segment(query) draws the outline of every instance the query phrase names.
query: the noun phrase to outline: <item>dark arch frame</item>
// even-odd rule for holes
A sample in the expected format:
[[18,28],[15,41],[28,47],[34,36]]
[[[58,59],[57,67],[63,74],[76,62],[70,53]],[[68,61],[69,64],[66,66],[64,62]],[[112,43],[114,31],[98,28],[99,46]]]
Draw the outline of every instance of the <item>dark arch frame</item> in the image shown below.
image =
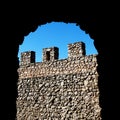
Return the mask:
[[[6,27],[9,32],[4,31],[6,32],[4,33],[9,34],[7,37],[7,34],[4,38],[7,42],[8,45],[10,42],[10,47],[7,48],[12,48],[14,49],[10,49],[11,55],[13,59],[9,59],[9,63],[8,61],[8,57],[5,57],[3,63],[5,63],[7,70],[8,71],[11,71],[9,76],[3,76],[5,79],[2,84],[6,86],[5,89],[7,89],[3,92],[2,97],[2,103],[5,106],[1,108],[2,112],[5,114],[6,120],[14,120],[16,115],[16,107],[17,87],[17,83],[18,75],[17,71],[18,65],[18,61],[17,54],[18,56],[19,45],[21,45],[23,41],[25,36],[27,35],[31,32],[35,31],[39,25],[42,25],[53,21],[57,22],[74,23],[75,23],[80,26],[80,28],[90,35],[91,38],[94,39],[94,44],[99,54],[97,60],[98,58],[98,66],[99,80],[100,100],[100,105],[102,109],[101,116],[106,119],[104,120],[110,120],[113,115],[115,119],[115,112],[114,99],[113,100],[114,94],[113,95],[114,90],[110,88],[113,84],[113,79],[114,81],[113,75],[111,71],[112,65],[112,58],[110,53],[112,48],[108,46],[107,49],[105,44],[102,43],[104,43],[104,39],[100,39],[101,37],[97,35],[97,18],[94,14],[90,13],[91,14],[81,15],[61,15],[53,16],[47,15],[45,16],[37,14],[27,15],[26,17],[22,14],[18,16],[13,16],[11,17],[9,22],[3,27]],[[2,72],[6,74],[6,70]],[[12,72],[11,68],[13,69]],[[5,54],[7,54],[6,51]],[[10,96],[10,97],[7,96],[11,95]],[[6,83],[7,80],[7,85]]]

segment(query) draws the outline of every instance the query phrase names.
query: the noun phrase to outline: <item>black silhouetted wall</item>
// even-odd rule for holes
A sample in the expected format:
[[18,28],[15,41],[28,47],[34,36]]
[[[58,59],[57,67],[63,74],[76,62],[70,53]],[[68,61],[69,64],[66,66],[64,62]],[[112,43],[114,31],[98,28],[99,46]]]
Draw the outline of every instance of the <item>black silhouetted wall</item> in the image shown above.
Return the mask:
[[[1,48],[1,82],[1,118],[4,118],[4,120],[14,120],[14,119],[16,115],[16,107],[17,85],[18,75],[17,70],[19,65],[18,56],[19,45],[23,44],[24,38],[24,37],[28,35],[30,32],[34,32],[37,28],[40,25],[47,24],[45,23],[52,22],[56,22],[75,23],[83,30],[90,35],[91,38],[94,39],[94,44],[98,52],[98,57],[97,55],[98,62],[98,66],[97,68],[99,73],[99,77],[100,101],[100,105],[102,109],[101,115],[104,120],[111,120],[112,117],[116,120],[116,119],[118,115],[118,103],[119,103],[117,98],[119,94],[116,97],[116,91],[117,93],[119,88],[118,85],[118,79],[120,78],[116,78],[117,73],[115,72],[119,71],[115,69],[116,60],[117,56],[113,55],[117,52],[116,51],[113,47],[113,46],[117,46],[117,41],[119,41],[115,38],[113,42],[110,41],[111,37],[108,36],[113,34],[106,34],[107,30],[110,31],[106,26],[106,25],[110,19],[106,19],[107,15],[103,17],[102,14],[96,14],[96,9],[93,9],[95,10],[91,12],[91,5],[90,7],[86,12],[83,9],[80,13],[80,9],[74,12],[78,15],[61,15],[44,15],[40,13],[40,9],[36,11],[30,8],[31,9],[24,9],[21,5],[20,9],[16,8],[19,6],[15,6],[15,9],[7,8],[7,10],[3,10],[3,14],[1,14]],[[103,19],[98,20],[96,16]],[[108,42],[107,44],[104,42]],[[20,11],[23,10],[24,12]],[[84,11],[84,14],[82,14],[83,12]],[[99,32],[97,31],[100,30]],[[8,69],[3,69],[6,68]]]

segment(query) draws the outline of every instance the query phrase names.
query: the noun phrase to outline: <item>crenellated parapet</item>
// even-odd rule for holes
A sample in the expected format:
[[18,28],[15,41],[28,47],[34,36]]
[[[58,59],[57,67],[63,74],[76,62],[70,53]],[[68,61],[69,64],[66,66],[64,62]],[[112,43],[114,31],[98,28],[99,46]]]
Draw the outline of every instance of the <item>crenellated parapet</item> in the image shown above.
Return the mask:
[[[85,47],[85,43],[81,42],[76,42],[74,43],[68,44],[68,58],[69,58],[73,59],[71,58],[81,57],[86,55]],[[60,59],[59,58],[59,48],[54,46],[54,47],[47,48],[43,48],[42,57],[42,62],[52,61]],[[21,55],[20,65],[24,65],[32,63],[33,63],[37,62],[35,60],[35,51],[25,51],[27,52],[22,52]]]
[[19,74],[19,78],[29,78],[33,77],[48,76],[53,75],[64,74],[79,73],[85,71],[89,71],[94,72],[93,70],[91,71],[92,68],[95,67],[94,70],[96,70],[97,62],[96,55],[85,55],[86,51],[85,50],[85,44],[82,42],[75,42],[77,43],[68,44],[68,58],[59,60],[59,48],[57,47],[44,48],[43,50],[42,57],[43,58],[42,62],[35,62],[35,52],[33,51],[29,51],[21,53],[21,57],[20,66],[18,70]]

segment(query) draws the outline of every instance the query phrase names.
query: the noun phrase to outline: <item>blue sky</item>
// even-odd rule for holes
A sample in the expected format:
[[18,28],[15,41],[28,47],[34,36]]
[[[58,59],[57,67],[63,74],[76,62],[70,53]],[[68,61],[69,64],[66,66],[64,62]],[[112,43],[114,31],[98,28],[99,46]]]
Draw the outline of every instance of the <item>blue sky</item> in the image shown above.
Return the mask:
[[35,51],[36,57],[36,62],[42,62],[42,50],[43,48],[47,48],[55,46],[59,48],[59,59],[63,59],[68,57],[68,52],[67,45],[71,43],[83,41],[81,42],[84,42],[86,46],[86,55],[95,54],[99,54],[94,46],[93,42],[94,40],[90,38],[89,34],[86,34],[85,31],[81,30],[75,23],[70,23],[56,22],[52,22],[44,25],[39,26],[36,31],[29,33],[29,35],[25,36],[24,41],[19,47],[19,51],[18,56],[20,60],[20,54],[21,52],[30,51]]

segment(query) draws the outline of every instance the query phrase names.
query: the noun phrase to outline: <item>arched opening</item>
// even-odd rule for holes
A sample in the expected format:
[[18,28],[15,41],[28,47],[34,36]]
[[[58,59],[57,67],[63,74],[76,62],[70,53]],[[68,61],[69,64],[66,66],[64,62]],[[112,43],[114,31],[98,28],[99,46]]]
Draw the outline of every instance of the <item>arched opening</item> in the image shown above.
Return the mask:
[[[28,112],[33,112],[34,110],[32,111],[26,110],[20,119],[28,119],[30,116],[32,120],[35,116],[48,119],[52,117],[57,119],[58,118],[62,119],[65,118],[67,119],[64,114],[65,111],[68,110],[67,114],[68,118],[75,119],[82,119],[87,118],[86,114],[87,113],[88,115],[90,112],[89,108],[90,109],[94,109],[95,112],[95,108],[89,107],[92,106],[93,105],[94,106],[92,102],[93,102],[96,96],[97,100],[97,103],[96,102],[98,109],[98,115],[92,116],[91,115],[89,119],[100,119],[99,112],[100,110],[98,106],[98,99],[97,89],[94,91],[97,91],[97,92],[92,93],[91,88],[89,88],[90,84],[93,83],[91,86],[96,86],[94,85],[98,83],[96,81],[98,76],[97,76],[96,72],[97,71],[93,72],[89,69],[88,72],[86,67],[85,69],[84,66],[81,66],[82,70],[78,68],[78,64],[82,63],[83,64],[85,63],[85,67],[88,66],[90,68],[92,66],[96,66],[97,63],[93,63],[90,61],[96,61],[96,58],[86,57],[85,50],[85,45],[82,41],[80,44],[78,40],[77,42],[69,44],[68,47],[68,53],[69,59],[67,59],[60,61],[51,62],[47,62],[46,61],[50,61],[52,56],[54,60],[58,54],[54,53],[58,50],[56,47],[44,49],[45,57],[44,62],[46,62],[47,63],[43,63],[39,65],[39,63],[35,64],[31,64],[29,63],[26,67],[25,65],[25,72],[22,65],[22,69],[20,72],[22,72],[22,76],[20,76],[21,81],[27,82],[27,88],[25,84],[25,87],[19,84],[21,86],[17,86],[22,89],[24,90],[22,91],[29,91],[29,89],[33,89],[33,90],[37,95],[36,91],[39,91],[40,95],[36,96],[27,96],[24,100],[24,102],[22,105],[20,95],[22,96],[20,92],[20,90],[18,95],[20,100],[19,102],[18,100],[18,108],[24,110],[24,104],[25,102],[27,104],[31,104],[31,105],[34,109],[35,105],[40,105],[39,109],[35,111],[35,115],[34,117],[34,113],[29,116],[25,115],[30,113]],[[41,86],[45,86],[43,90],[41,91],[42,87],[38,88],[40,89],[34,91],[34,86],[39,86],[39,82]],[[37,85],[34,81],[31,88],[29,81],[33,81],[37,76]],[[68,104],[70,104],[71,108],[72,109],[76,110],[75,113],[69,109],[64,109],[65,107],[69,107]],[[86,113],[85,112],[80,113],[78,112],[79,110],[83,111],[85,107]],[[28,56],[27,54],[27,58],[30,59],[31,52],[30,51]],[[47,109],[45,116],[44,114],[43,116],[42,112]],[[92,99],[92,101],[88,103],[87,99]],[[31,100],[36,101],[34,104],[30,102]],[[40,71],[34,71],[34,69],[39,69]],[[80,78],[81,78],[83,82],[79,82]],[[83,101],[83,103],[80,102],[80,99],[85,101]],[[38,76],[37,74],[31,74],[34,73],[38,72]],[[80,104],[85,104],[85,106],[80,106],[82,105]],[[85,92],[90,91],[89,94]],[[27,95],[32,94],[28,92]],[[92,74],[93,78],[89,75]],[[50,108],[51,109],[53,110],[49,112]],[[27,67],[29,71],[26,71]],[[29,77],[33,79],[29,80]],[[18,82],[22,84],[24,82]],[[54,82],[51,85],[50,82]],[[70,99],[71,96],[74,99]],[[57,114],[58,111],[58,116],[54,114]],[[43,83],[46,81],[48,83]],[[90,82],[88,86],[88,84],[89,80]],[[85,89],[88,87],[87,91]],[[63,91],[59,93],[58,91]],[[91,105],[89,106],[86,105],[89,104]],[[19,113],[18,115],[17,113],[18,117],[19,119]],[[40,82],[41,80],[42,82],[41,84]],[[66,96],[66,92],[67,90],[67,94]],[[42,104],[38,104],[42,102]],[[44,92],[47,91],[48,93]],[[70,34],[69,35],[71,38]],[[66,40],[62,41],[63,42]],[[26,60],[25,63],[26,65]],[[76,65],[77,67],[75,68]],[[42,71],[41,73],[39,72]],[[41,76],[42,73],[42,78]],[[83,85],[78,85],[81,84]],[[82,91],[80,90],[83,89]],[[26,94],[25,92],[24,95]],[[43,108],[41,107],[44,106]],[[72,114],[74,113],[75,115]]]
[[[56,22],[60,21],[64,21],[65,23],[72,22],[77,23],[81,28],[83,30],[87,33],[94,39],[94,43],[99,53],[98,60],[99,64],[98,68],[99,74],[99,80],[100,96],[101,96],[100,100],[100,104],[102,108],[102,113],[101,113],[103,120],[105,117],[105,120],[109,120],[112,118],[117,119],[119,114],[117,109],[115,108],[118,107],[118,100],[117,102],[116,95],[114,93],[118,92],[118,90],[116,86],[118,86],[118,84],[115,71],[114,62],[116,63],[114,55],[114,53],[116,53],[115,49],[112,49],[112,44],[110,41],[110,45],[108,45],[104,44],[105,40],[107,40],[109,36],[104,36],[106,32],[107,28],[105,24],[101,24],[101,20],[99,23],[98,22],[100,29],[105,27],[104,32],[102,31],[97,34],[97,19],[96,14],[93,13],[95,12],[87,12],[84,16],[80,14],[78,15],[69,15],[65,16],[63,15],[57,16],[53,16],[47,15],[49,16],[43,16],[38,13],[39,14],[31,14],[31,13],[24,16],[24,13],[20,14],[16,14],[16,9],[15,11],[15,15],[12,11],[11,13],[11,17],[9,17],[10,20],[6,23],[6,20],[8,20],[8,17],[4,16],[5,20],[5,24],[7,24],[5,27],[7,28],[7,34],[5,29],[4,34],[6,40],[5,42],[3,39],[3,42],[6,46],[6,42],[11,45],[6,48],[9,48],[10,52],[11,52],[10,55],[13,56],[13,59],[9,59],[9,63],[8,60],[8,56],[6,56],[6,51],[4,51],[5,55],[3,61],[4,64],[7,69],[7,71],[11,71],[10,75],[8,76],[4,76],[6,75],[2,74],[2,78],[5,78],[5,80],[1,82],[6,86],[5,89],[7,89],[3,92],[3,87],[1,90],[3,93],[1,98],[2,98],[2,105],[4,102],[4,106],[1,107],[3,117],[1,118],[8,118],[8,120],[12,119],[14,120],[16,113],[16,103],[15,105],[17,93],[16,84],[18,77],[17,72],[18,64],[18,60],[17,56],[19,47],[19,45],[21,45],[23,41],[25,36],[29,34],[31,32],[35,31],[38,26],[38,25],[42,25],[48,23],[52,21],[56,21]],[[3,68],[2,72],[6,74],[6,70]],[[8,96],[6,96],[10,94],[9,100],[8,101]],[[117,42],[114,42],[115,46]],[[7,79],[7,83],[6,85],[6,81]],[[13,68],[13,70],[10,69]]]

